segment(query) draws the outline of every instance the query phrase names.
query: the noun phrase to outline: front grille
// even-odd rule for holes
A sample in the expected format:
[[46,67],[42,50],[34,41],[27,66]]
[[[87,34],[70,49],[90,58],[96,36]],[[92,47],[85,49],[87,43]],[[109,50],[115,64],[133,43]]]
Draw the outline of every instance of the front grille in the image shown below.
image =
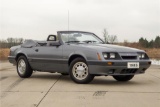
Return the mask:
[[124,69],[122,70],[121,70],[120,74],[130,74],[137,73],[135,72],[139,69]]
[[122,56],[121,55],[122,59],[127,60],[132,60],[137,59],[137,56]]

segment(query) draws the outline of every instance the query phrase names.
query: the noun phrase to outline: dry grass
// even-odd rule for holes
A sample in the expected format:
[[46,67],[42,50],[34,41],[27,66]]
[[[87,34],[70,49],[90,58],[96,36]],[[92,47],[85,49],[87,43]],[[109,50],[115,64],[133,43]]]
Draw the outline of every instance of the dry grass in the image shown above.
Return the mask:
[[143,49],[146,51],[150,58],[159,59],[160,59],[160,49],[152,48],[154,49]]
[[[144,49],[140,48],[143,50],[145,50],[149,56],[151,58],[160,59],[160,49],[156,49],[156,48],[151,49],[145,48],[147,49],[143,48]],[[0,60],[7,60],[8,58],[8,57],[10,50],[8,49],[0,49]]]
[[10,50],[5,48],[6,49],[1,48],[0,51],[0,60],[7,60],[8,58],[8,57]]

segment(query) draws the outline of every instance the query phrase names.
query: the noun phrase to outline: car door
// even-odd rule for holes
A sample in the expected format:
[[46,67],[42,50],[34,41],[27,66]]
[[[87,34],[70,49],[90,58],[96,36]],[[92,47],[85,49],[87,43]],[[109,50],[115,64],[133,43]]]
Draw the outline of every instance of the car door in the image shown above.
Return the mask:
[[59,68],[62,68],[62,49],[63,45],[59,45],[61,46],[37,46],[32,48],[32,54],[28,56],[30,56],[30,62],[33,64],[31,64],[33,69],[39,70],[42,71],[59,72],[60,72],[63,70]]

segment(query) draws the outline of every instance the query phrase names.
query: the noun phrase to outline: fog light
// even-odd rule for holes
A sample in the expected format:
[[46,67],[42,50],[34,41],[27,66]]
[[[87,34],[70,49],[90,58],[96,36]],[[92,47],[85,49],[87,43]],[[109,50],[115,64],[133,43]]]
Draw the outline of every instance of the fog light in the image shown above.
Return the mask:
[[114,69],[110,69],[108,73],[110,74],[114,74],[115,70]]
[[107,73],[112,74],[113,74],[113,71],[110,71]]

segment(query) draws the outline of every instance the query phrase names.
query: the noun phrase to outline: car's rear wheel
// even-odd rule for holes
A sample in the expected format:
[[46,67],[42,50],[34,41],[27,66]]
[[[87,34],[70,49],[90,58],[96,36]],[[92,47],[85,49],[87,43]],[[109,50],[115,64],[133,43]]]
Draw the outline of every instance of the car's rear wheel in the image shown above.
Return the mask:
[[89,70],[88,66],[86,62],[83,58],[77,58],[73,60],[70,65],[70,69],[69,73],[72,80],[77,83],[81,84],[85,84],[88,83],[92,81],[94,77],[94,75],[89,74]]
[[25,56],[20,56],[17,61],[17,71],[18,75],[22,78],[27,78],[31,76],[33,72],[33,71],[28,62],[28,61]]
[[117,75],[112,77],[114,78],[114,79],[118,81],[127,81],[131,80],[134,76],[135,75]]

